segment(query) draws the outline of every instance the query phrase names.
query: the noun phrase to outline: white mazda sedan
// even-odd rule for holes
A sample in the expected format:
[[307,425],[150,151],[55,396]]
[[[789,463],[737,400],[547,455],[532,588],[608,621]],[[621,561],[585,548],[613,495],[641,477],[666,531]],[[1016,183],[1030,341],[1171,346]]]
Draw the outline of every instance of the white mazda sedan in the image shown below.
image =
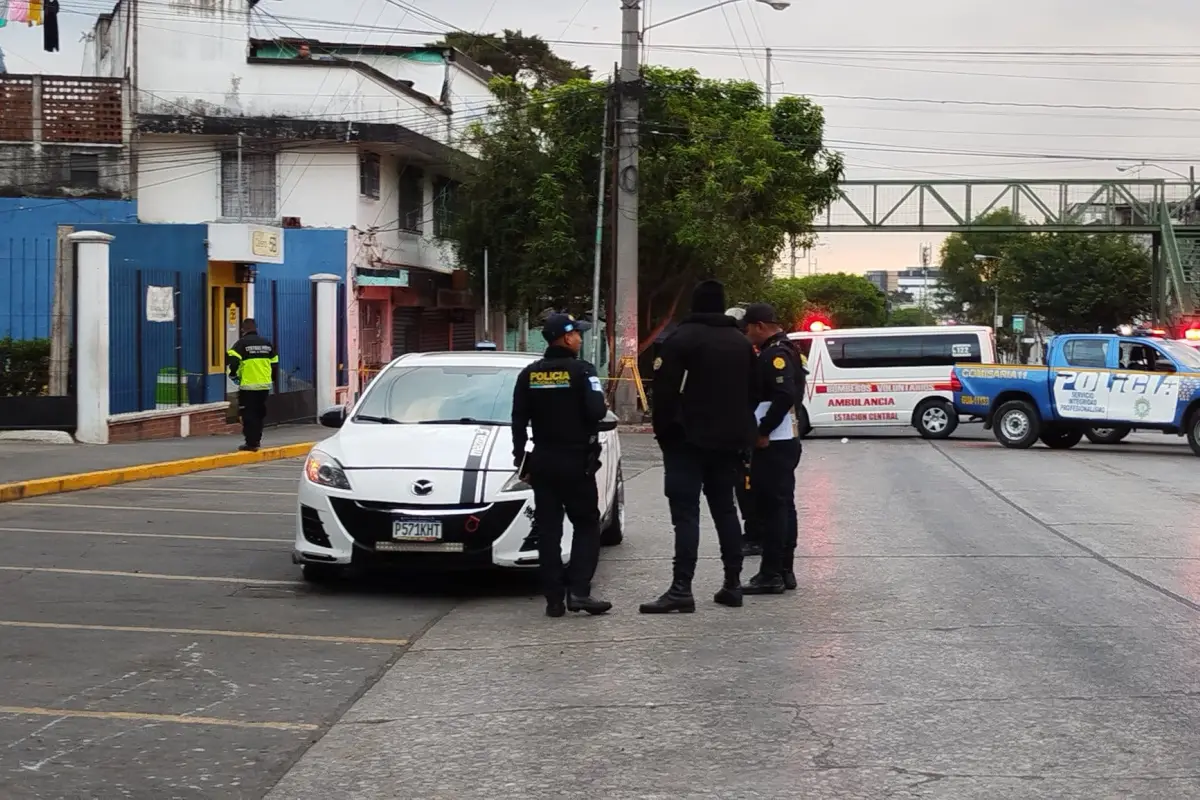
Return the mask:
[[[349,567],[389,566],[434,570],[450,568],[503,567],[529,568],[538,564],[537,532],[533,522],[533,494],[514,469],[510,423],[514,383],[521,369],[538,358],[532,353],[468,352],[407,354],[394,360],[377,375],[351,410],[337,407],[322,413],[321,423],[338,431],[315,447],[307,458],[299,487],[294,562],[301,565],[305,579],[316,583],[337,577]],[[624,498],[620,444],[612,412],[601,425],[602,464],[597,475],[603,544],[614,545],[622,541]],[[563,559],[569,558],[572,534],[570,523],[564,519]]]

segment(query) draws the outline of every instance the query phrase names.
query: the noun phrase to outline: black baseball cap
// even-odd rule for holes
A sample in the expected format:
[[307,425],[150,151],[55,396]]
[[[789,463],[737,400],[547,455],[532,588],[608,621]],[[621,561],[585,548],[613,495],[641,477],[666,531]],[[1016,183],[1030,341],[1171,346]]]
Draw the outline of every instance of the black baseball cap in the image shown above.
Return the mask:
[[765,303],[753,303],[748,306],[742,319],[742,325],[759,324],[772,324],[776,325],[780,324],[775,310],[772,305]]
[[548,316],[543,324],[542,335],[548,343],[552,343],[568,333],[575,331],[582,333],[592,329],[592,323],[582,320],[576,320],[572,315],[563,313],[555,313]]

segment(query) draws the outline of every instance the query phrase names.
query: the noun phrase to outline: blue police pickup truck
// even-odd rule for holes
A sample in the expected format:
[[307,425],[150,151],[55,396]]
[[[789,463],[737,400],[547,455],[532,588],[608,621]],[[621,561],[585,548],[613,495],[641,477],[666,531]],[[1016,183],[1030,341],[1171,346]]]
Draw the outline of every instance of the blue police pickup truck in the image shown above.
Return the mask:
[[1134,430],[1159,430],[1166,434],[1185,435],[1194,453],[1200,457],[1200,355],[1195,349],[1169,341],[1134,334],[1126,335],[1082,334],[1059,335],[1050,340],[1044,365],[958,364],[951,380],[954,406],[961,416],[982,417],[1002,446],[1024,450],[1040,440],[1050,448],[1061,449],[1073,447],[1086,435],[1093,442],[1117,442]]

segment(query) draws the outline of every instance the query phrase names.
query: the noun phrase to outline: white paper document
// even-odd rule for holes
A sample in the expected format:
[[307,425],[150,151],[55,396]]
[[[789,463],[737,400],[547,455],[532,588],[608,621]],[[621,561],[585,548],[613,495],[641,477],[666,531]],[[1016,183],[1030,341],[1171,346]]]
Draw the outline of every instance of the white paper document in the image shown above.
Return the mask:
[[[794,409],[790,409],[778,427],[771,431],[768,437],[770,441],[784,441],[793,439],[798,437],[798,429]],[[757,422],[761,423],[770,406],[770,402],[761,402],[755,410],[755,417]]]

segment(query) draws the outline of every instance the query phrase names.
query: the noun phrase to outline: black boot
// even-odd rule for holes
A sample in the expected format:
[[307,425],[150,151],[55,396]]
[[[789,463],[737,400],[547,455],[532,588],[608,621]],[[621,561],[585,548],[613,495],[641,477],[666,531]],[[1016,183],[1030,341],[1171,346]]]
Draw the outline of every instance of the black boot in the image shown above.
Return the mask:
[[719,604],[734,608],[743,607],[743,590],[739,573],[732,573],[727,570],[723,586],[714,596],[714,601]]
[[591,595],[579,596],[572,593],[567,596],[566,604],[568,609],[573,612],[584,611],[592,615],[599,615],[608,612],[612,607],[612,603],[594,598]]
[[779,574],[771,575],[766,575],[759,573],[750,579],[743,588],[744,594],[750,595],[783,594],[786,590],[784,580]]
[[790,570],[786,570],[782,576],[784,584],[786,590],[791,591],[797,589],[797,580],[794,571]]
[[566,608],[562,600],[558,599],[559,600],[547,600],[546,611],[546,616],[555,618],[564,616],[565,614]]
[[695,612],[695,602],[691,589],[690,582],[676,578],[673,582],[669,590],[654,601],[641,604],[639,608],[640,613],[647,614],[663,614],[672,612],[691,613]]
[[760,543],[744,538],[742,546],[742,555],[745,557],[756,557],[762,555],[762,547]]

